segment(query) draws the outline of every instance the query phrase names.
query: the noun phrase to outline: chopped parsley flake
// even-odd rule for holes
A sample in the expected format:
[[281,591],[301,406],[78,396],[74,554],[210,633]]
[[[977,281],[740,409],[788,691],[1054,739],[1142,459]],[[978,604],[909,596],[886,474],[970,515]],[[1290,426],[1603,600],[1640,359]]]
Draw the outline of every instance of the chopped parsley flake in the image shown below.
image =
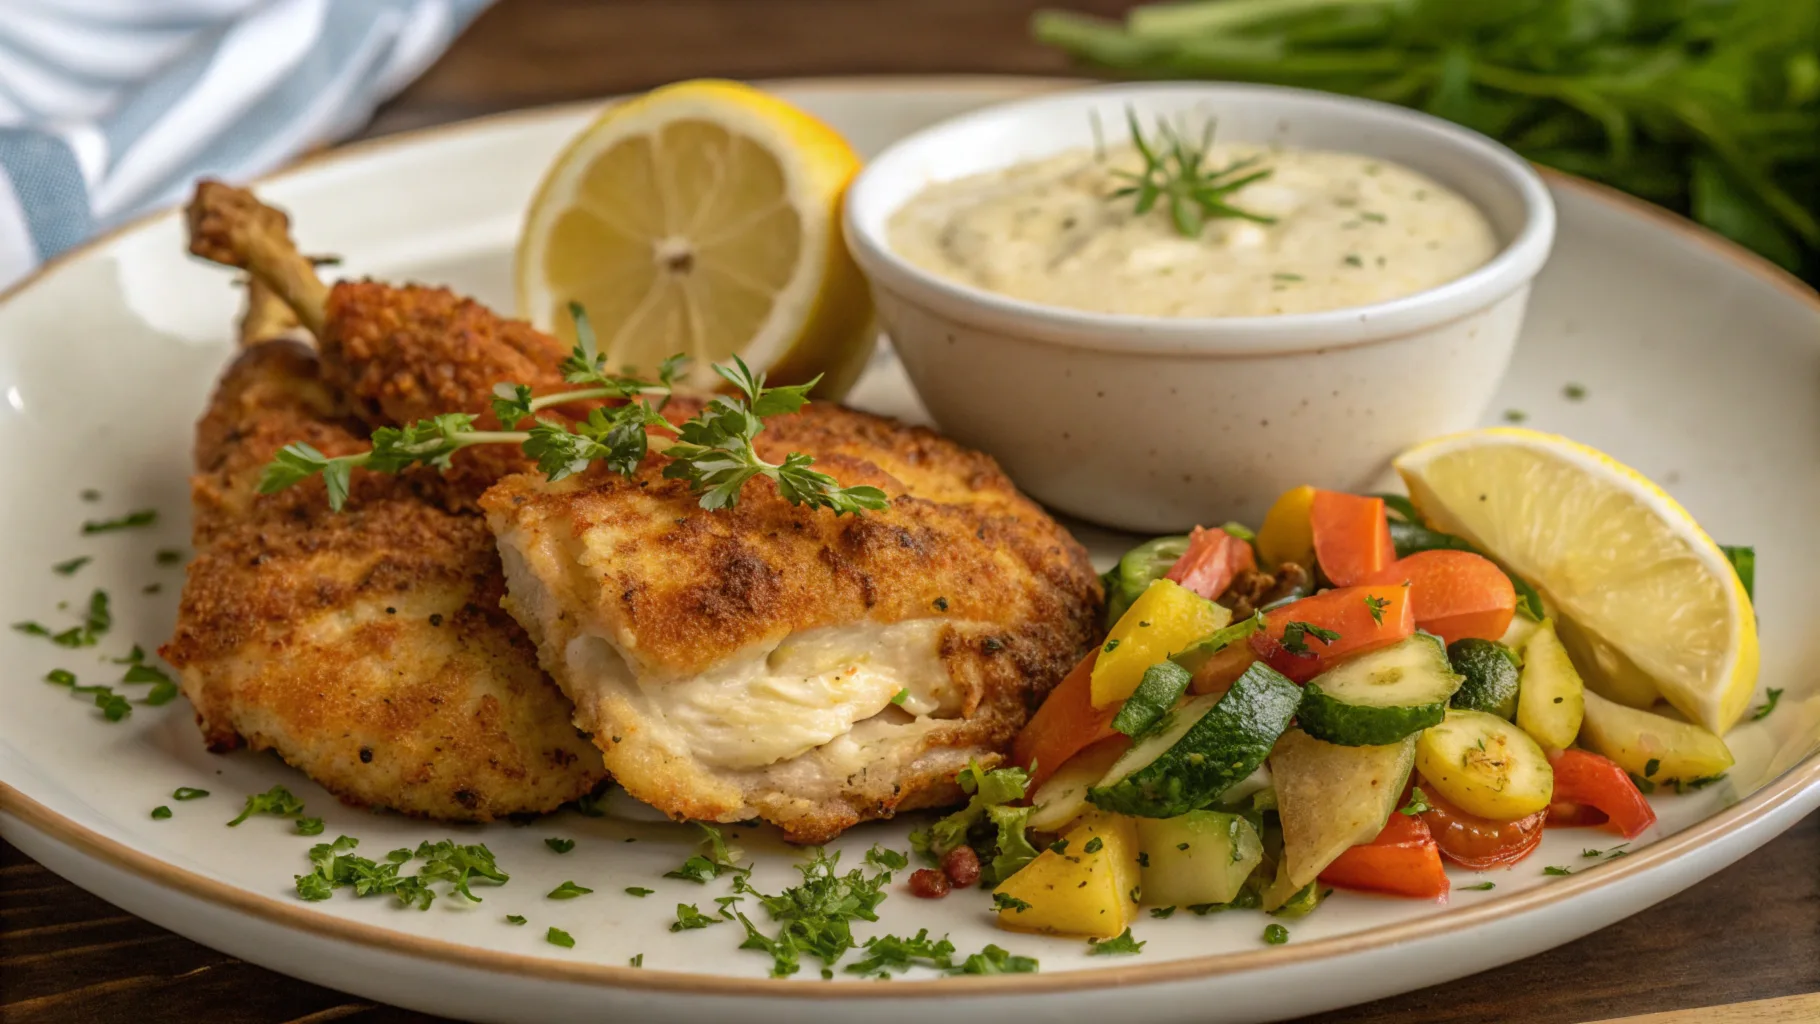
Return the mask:
[[1766,717],[1774,711],[1784,690],[1780,688],[1770,688],[1766,690],[1767,701],[1752,714],[1752,720],[1760,720]]
[[653,894],[655,890],[643,887],[633,886],[624,888],[624,892],[629,895],[640,898]]
[[1652,758],[1646,762],[1644,774],[1645,778],[1652,778],[1660,770],[1660,759]]
[[1495,883],[1490,881],[1485,881],[1476,884],[1458,887],[1463,891],[1488,891],[1495,888]]
[[1265,928],[1262,936],[1265,943],[1273,945],[1283,945],[1289,940],[1289,931],[1279,923],[1272,923]]
[[697,822],[697,826],[703,833],[700,852],[688,858],[676,869],[665,873],[664,877],[683,879],[703,884],[725,872],[733,872],[743,875],[750,873],[750,869],[739,865],[737,856],[727,845],[719,830],[711,826]]
[[910,691],[906,688],[900,688],[890,699],[891,704],[902,706],[908,699],[910,695]]
[[676,906],[676,921],[670,925],[670,931],[675,932],[699,929],[722,923],[721,918],[713,915],[702,913],[696,905],[679,903]]
[[565,881],[547,894],[547,898],[558,900],[574,899],[580,896],[592,893],[592,889],[578,885],[572,881]]
[[190,787],[178,787],[172,794],[173,799],[180,801],[186,801],[208,797],[210,793],[206,790]]
[[151,818],[157,820],[167,819],[172,817],[173,813],[169,807],[164,805],[160,805],[152,810],[150,814]]
[[162,566],[176,565],[183,561],[183,553],[175,549],[159,549],[155,555],[155,563]]
[[640,953],[628,959],[628,966],[635,968],[642,968],[644,961],[644,954]]
[[1157,919],[1168,919],[1174,914],[1177,908],[1173,906],[1151,908],[1149,912],[1151,917]]
[[1087,841],[1083,847],[1083,852],[1089,854],[1098,853],[1103,847],[1103,840],[1098,836],[1094,836]]
[[295,834],[310,836],[320,835],[324,830],[325,826],[324,819],[317,817],[303,817],[297,819],[295,823]]
[[865,859],[867,863],[879,868],[893,871],[902,870],[908,867],[909,859],[907,855],[875,844],[866,854]]
[[1528,414],[1524,410],[1513,408],[1505,410],[1503,414],[1504,421],[1509,423],[1516,424],[1525,422],[1528,418]]
[[1547,876],[1565,876],[1573,873],[1571,869],[1565,867],[1555,866],[1545,866],[1542,873]]
[[134,511],[120,517],[104,520],[89,520],[82,523],[81,532],[86,535],[96,534],[149,526],[155,524],[159,515],[153,508]]
[[299,817],[304,809],[304,802],[293,795],[283,785],[275,785],[265,793],[248,795],[242,814],[227,823],[228,827],[236,827],[253,815],[260,814],[288,817]]
[[575,841],[571,839],[553,837],[544,839],[544,844],[557,854],[565,854],[573,849],[575,845]]
[[1281,643],[1284,649],[1299,654],[1309,654],[1310,650],[1304,638],[1311,636],[1326,646],[1341,638],[1339,633],[1304,622],[1297,621],[1286,624]]
[[863,959],[846,966],[845,972],[871,977],[889,977],[893,971],[905,971],[920,964],[942,970],[951,970],[955,948],[945,936],[940,939],[931,940],[927,929],[922,929],[913,937],[907,939],[896,935],[883,935],[866,940]]
[[1005,893],[993,893],[994,909],[1001,911],[1009,910],[1017,913],[1021,913],[1030,909],[1033,904]]
[[876,907],[887,897],[882,888],[891,880],[890,872],[879,872],[868,877],[858,868],[841,875],[838,871],[839,853],[830,855],[816,847],[810,861],[800,866],[803,882],[774,896],[756,891],[743,875],[734,880],[735,891],[755,897],[778,927],[775,935],[763,932],[744,914],[734,913],[747,935],[740,948],[768,953],[773,959],[772,976],[783,977],[799,972],[804,955],[818,959],[824,968],[830,968],[856,945],[849,923],[854,920],[877,921]]
[[1089,955],[1137,955],[1146,943],[1133,938],[1131,930],[1128,926],[1120,935],[1110,939],[1089,939]]
[[1426,802],[1425,795],[1419,786],[1412,787],[1409,803],[1398,810],[1401,814],[1413,816],[1432,810],[1431,806]]
[[528,919],[524,915],[509,914],[505,916],[505,921],[510,924],[517,926],[521,926],[527,923]]
[[71,576],[92,560],[91,556],[80,556],[52,565],[53,571],[60,575]]
[[1375,623],[1382,625],[1383,621],[1383,610],[1390,605],[1389,599],[1367,594],[1364,600],[1369,612]]
[[550,944],[564,948],[574,948],[576,942],[571,935],[565,931],[551,926],[546,933],[546,941]]
[[968,956],[962,964],[950,970],[952,974],[989,975],[1016,973],[1036,973],[1040,963],[1034,958],[1012,954],[1008,951],[994,944],[988,944],[981,952]]
[[1587,394],[1587,389],[1582,385],[1575,383],[1569,383],[1563,386],[1562,392],[1564,397],[1572,401],[1578,401],[1584,399]]

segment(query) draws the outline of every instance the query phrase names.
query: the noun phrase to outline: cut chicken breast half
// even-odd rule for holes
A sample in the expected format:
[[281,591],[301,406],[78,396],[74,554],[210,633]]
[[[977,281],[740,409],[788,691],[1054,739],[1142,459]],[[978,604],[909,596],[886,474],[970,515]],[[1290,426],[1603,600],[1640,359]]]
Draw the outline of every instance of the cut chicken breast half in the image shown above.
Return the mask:
[[[631,795],[679,818],[726,822],[762,817],[797,842],[824,842],[859,822],[958,800],[955,775],[971,759],[994,765],[1030,713],[1088,645],[1101,594],[1084,549],[1036,505],[1018,493],[992,460],[925,430],[833,406],[812,405],[799,413],[768,420],[756,446],[768,461],[801,451],[845,485],[878,485],[892,498],[888,509],[856,516],[790,506],[764,478],[747,483],[736,508],[706,512],[685,481],[662,479],[665,458],[654,456],[630,480],[598,469],[554,484],[530,474],[505,478],[481,499],[507,570],[507,608],[533,637],[543,666],[577,705],[577,726],[592,733],[610,771]],[[668,414],[690,416],[693,403],[679,398]]]

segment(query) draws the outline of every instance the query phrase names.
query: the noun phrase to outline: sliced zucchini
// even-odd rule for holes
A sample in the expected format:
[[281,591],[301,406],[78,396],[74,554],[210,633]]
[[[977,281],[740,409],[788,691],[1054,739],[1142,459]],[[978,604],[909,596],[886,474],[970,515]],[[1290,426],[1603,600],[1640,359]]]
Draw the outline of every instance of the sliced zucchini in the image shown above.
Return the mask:
[[1088,794],[1089,801],[1102,809],[1139,817],[1169,818],[1205,807],[1260,766],[1294,716],[1301,697],[1300,687],[1261,662],[1248,669],[1224,695],[1190,698],[1160,727],[1135,744]]
[[1350,746],[1388,745],[1442,721],[1449,701],[1460,685],[1440,639],[1420,632],[1392,646],[1348,659],[1307,683],[1298,713],[1299,728],[1318,739]]
[[1163,577],[1188,549],[1191,539],[1187,536],[1167,536],[1154,539],[1126,552],[1115,566],[1101,577],[1106,597],[1105,625],[1108,629],[1119,620],[1132,604],[1154,581]]
[[1201,638],[1182,650],[1171,654],[1169,660],[1182,667],[1192,674],[1198,672],[1217,655],[1264,628],[1266,622],[1262,612],[1256,612],[1251,616],[1238,622],[1232,623]]
[[1066,761],[1031,797],[1032,809],[1026,824],[1028,828],[1039,831],[1057,833],[1092,809],[1086,798],[1087,790],[1097,783],[1127,749],[1126,741],[1115,737],[1095,744]]
[[1452,707],[1495,714],[1507,720],[1513,719],[1517,712],[1521,661],[1512,650],[1501,643],[1477,638],[1466,638],[1450,644],[1446,651],[1453,670],[1464,679],[1449,703]]
[[1263,842],[1249,821],[1237,814],[1204,810],[1165,819],[1137,819],[1137,832],[1140,851],[1141,901],[1147,905],[1188,906],[1232,901],[1263,857]]
[[1595,693],[1585,694],[1585,712],[1580,741],[1586,748],[1607,757],[1637,777],[1658,783],[1674,780],[1689,781],[1716,776],[1731,768],[1735,759],[1722,738],[1696,725],[1629,707],[1602,698]]
[[1423,732],[1416,745],[1417,767],[1425,781],[1446,799],[1468,813],[1496,821],[1516,820],[1548,807],[1553,791],[1553,772],[1544,751],[1528,733],[1502,718],[1484,712],[1450,709],[1444,722]]
[[1393,744],[1378,746],[1347,746],[1321,741],[1296,728],[1283,734],[1270,758],[1283,837],[1282,865],[1265,906],[1275,909],[1312,881],[1347,848],[1374,840],[1396,808],[1415,760],[1416,739],[1410,737]]
[[1584,685],[1550,620],[1542,623],[1525,644],[1516,718],[1516,723],[1545,749],[1562,750],[1573,743],[1580,730],[1584,712]]
[[1176,704],[1186,692],[1193,673],[1172,661],[1163,661],[1148,667],[1137,688],[1121,707],[1111,723],[1113,729],[1137,739],[1149,732]]

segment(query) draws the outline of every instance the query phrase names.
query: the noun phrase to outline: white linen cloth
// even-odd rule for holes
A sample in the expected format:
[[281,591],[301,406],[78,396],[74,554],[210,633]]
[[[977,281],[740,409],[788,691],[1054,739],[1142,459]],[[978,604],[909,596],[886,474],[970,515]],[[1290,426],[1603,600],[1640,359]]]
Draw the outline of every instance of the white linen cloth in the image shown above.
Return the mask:
[[0,289],[28,274],[37,264],[138,213],[182,200],[198,176],[242,180],[277,167],[306,149],[356,130],[377,106],[423,71],[490,0],[0,0]]

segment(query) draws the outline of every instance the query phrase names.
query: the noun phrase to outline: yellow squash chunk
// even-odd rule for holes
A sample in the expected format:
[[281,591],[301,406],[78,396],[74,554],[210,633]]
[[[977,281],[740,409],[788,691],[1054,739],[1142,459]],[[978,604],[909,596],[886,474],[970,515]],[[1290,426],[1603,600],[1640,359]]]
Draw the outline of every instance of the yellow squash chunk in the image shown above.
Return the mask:
[[1148,668],[1190,644],[1230,623],[1230,611],[1166,579],[1153,581],[1114,626],[1103,644],[1091,676],[1091,704],[1102,708],[1131,697]]
[[1585,714],[1580,736],[1583,747],[1608,757],[1633,775],[1656,782],[1704,778],[1722,774],[1735,762],[1724,740],[1699,726],[1611,702],[1591,692],[1585,695]]
[[1556,632],[1554,619],[1542,622],[1524,644],[1516,724],[1546,750],[1563,750],[1573,743],[1579,733],[1583,714],[1584,684]]
[[1268,510],[1256,537],[1257,552],[1267,568],[1287,562],[1293,562],[1305,568],[1312,568],[1315,562],[1311,522],[1311,508],[1316,488],[1305,485],[1285,491]]
[[1443,723],[1420,732],[1416,746],[1416,767],[1425,782],[1449,802],[1471,814],[1496,821],[1509,821],[1527,816],[1550,805],[1553,790],[1553,770],[1543,750],[1525,731],[1493,714],[1449,708]]
[[1028,905],[1018,910],[1016,904],[999,911],[999,926],[1012,930],[1101,938],[1114,938],[1129,927],[1137,909],[1139,874],[1137,859],[1138,845],[1134,822],[1127,817],[1095,813],[1086,818],[1064,836],[1059,853],[1053,846],[997,887],[995,892]]

